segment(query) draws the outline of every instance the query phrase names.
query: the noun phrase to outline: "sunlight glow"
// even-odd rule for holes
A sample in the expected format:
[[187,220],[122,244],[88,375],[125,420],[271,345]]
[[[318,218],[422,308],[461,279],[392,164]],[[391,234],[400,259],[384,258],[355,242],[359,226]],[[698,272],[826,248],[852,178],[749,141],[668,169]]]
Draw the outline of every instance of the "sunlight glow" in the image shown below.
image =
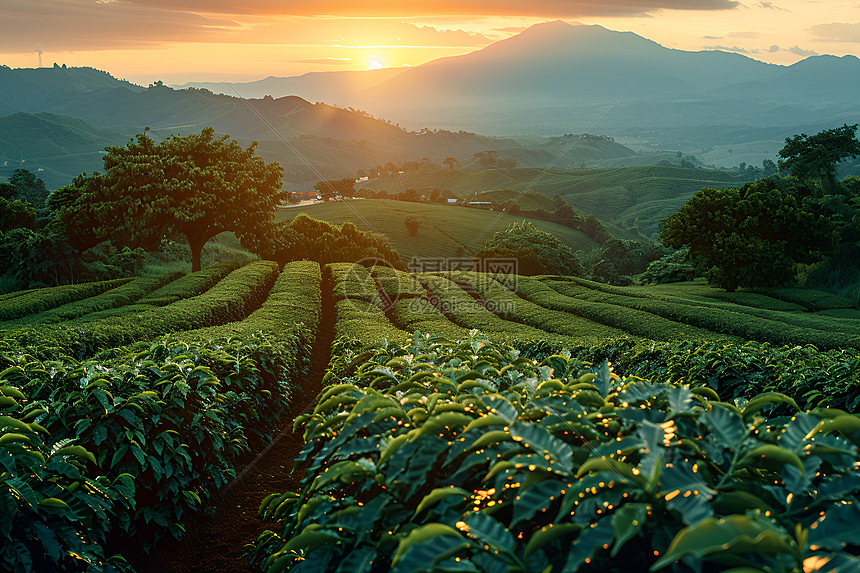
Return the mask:
[[384,66],[384,64],[381,57],[377,56],[371,56],[368,60],[368,70],[373,70],[382,69]]

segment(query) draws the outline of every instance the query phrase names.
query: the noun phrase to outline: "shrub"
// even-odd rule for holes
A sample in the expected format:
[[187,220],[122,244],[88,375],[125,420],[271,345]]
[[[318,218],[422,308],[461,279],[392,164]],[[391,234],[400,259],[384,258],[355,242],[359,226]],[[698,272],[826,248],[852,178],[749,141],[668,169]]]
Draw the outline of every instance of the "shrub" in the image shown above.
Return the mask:
[[475,255],[475,259],[516,259],[517,263],[516,274],[525,275],[556,274],[581,276],[583,272],[582,266],[571,248],[564,244],[552,234],[539,230],[530,221],[520,223],[513,223],[504,231],[497,232]]
[[682,248],[672,253],[664,256],[650,263],[645,271],[640,278],[643,283],[651,283],[655,284],[676,282],[693,280],[697,275],[696,267],[690,257],[689,248]]

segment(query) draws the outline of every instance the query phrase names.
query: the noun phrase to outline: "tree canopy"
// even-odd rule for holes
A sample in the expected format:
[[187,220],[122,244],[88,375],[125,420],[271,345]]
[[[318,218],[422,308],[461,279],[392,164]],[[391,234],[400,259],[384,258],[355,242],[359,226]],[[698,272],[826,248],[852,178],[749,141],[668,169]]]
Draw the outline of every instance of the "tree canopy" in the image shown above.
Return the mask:
[[315,219],[302,212],[295,217],[277,224],[271,233],[267,234],[260,246],[260,255],[269,260],[273,260],[282,264],[295,260],[311,260],[324,264],[339,262],[358,262],[364,260],[383,260],[395,268],[403,270],[403,265],[396,250],[392,249],[386,236],[369,231],[361,231],[351,221],[338,225]]
[[232,231],[244,242],[255,242],[271,228],[276,206],[287,200],[287,192],[281,188],[282,170],[278,162],[266,163],[256,152],[256,141],[246,149],[228,136],[216,137],[212,128],[206,128],[199,134],[172,136],[157,145],[144,131],[124,146],[109,147],[104,158],[105,172],[78,176],[72,185],[57,190],[47,201],[76,247],[84,249],[108,239],[117,246],[156,248],[164,238],[181,235],[187,239],[192,253],[192,268],[199,271],[202,248],[209,239],[224,231]]
[[315,184],[314,188],[320,195],[324,201],[328,201],[338,197],[355,197],[356,193],[354,186],[357,180],[348,177],[337,180],[323,180]]
[[817,179],[831,186],[836,180],[837,166],[842,160],[848,157],[856,158],[860,153],[860,142],[854,137],[859,124],[849,125],[845,124],[841,127],[825,130],[813,135],[799,134],[785,140],[786,144],[779,153],[779,169],[786,169],[793,175],[802,180]]
[[497,232],[474,256],[478,259],[490,259],[497,258],[506,259],[513,258],[517,260],[517,274],[528,275],[551,274],[581,276],[583,272],[582,265],[573,250],[552,234],[542,231],[529,222],[513,223],[504,231]]
[[834,250],[837,232],[836,223],[820,211],[803,207],[800,197],[808,193],[797,179],[773,176],[744,185],[741,189],[729,188],[721,190],[706,188],[695,194],[680,210],[661,222],[660,238],[663,244],[676,248],[689,246],[691,258],[705,265],[709,282],[732,292],[740,287],[772,286],[790,283],[796,277],[797,263],[808,264],[816,263]]

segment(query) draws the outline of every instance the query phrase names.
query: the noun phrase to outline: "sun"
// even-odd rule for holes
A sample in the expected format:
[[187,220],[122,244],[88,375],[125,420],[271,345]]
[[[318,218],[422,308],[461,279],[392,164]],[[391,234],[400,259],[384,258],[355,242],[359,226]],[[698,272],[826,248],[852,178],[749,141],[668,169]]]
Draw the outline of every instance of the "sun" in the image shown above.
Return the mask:
[[372,70],[383,69],[384,65],[381,57],[377,56],[371,56],[368,61],[368,70]]

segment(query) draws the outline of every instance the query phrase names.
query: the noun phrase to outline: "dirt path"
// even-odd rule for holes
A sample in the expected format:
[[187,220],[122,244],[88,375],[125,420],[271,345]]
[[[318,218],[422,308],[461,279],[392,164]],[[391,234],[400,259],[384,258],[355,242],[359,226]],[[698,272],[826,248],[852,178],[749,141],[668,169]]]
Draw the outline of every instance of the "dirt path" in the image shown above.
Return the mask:
[[138,573],[249,572],[256,571],[249,566],[245,545],[254,542],[260,533],[273,527],[273,522],[265,522],[256,515],[262,500],[269,494],[297,489],[300,476],[291,473],[293,462],[300,452],[303,444],[301,432],[291,433],[293,418],[312,408],[329,362],[335,322],[334,309],[329,281],[324,277],[322,288],[322,312],[319,331],[312,353],[311,372],[303,385],[304,393],[296,397],[290,417],[284,423],[282,433],[274,441],[272,447],[242,471],[241,478],[211,503],[215,514],[186,524],[187,533],[181,541],[170,540],[160,543],[154,554],[141,558],[131,558],[132,563]]

